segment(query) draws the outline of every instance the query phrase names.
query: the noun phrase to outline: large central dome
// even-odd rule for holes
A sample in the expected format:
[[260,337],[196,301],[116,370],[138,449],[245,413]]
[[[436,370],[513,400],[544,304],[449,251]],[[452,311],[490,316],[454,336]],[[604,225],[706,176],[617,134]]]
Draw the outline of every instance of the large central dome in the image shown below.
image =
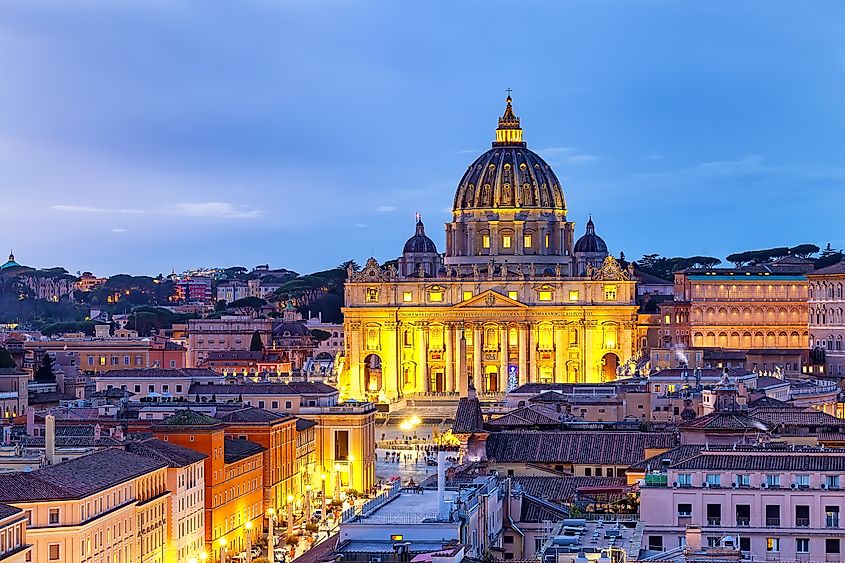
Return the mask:
[[496,133],[497,137],[491,149],[481,155],[471,164],[458,185],[453,206],[454,211],[485,209],[535,209],[565,211],[566,207],[561,185],[550,166],[537,154],[526,148],[518,118],[513,113],[512,100],[509,95],[504,115],[500,118]]

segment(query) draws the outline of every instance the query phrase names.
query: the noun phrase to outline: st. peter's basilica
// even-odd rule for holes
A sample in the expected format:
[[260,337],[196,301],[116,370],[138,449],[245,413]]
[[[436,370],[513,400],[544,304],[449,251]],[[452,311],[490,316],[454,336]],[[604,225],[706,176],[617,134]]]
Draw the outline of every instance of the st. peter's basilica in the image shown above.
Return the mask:
[[504,114],[499,119],[493,146],[469,165],[455,192],[451,222],[445,225],[446,251],[441,254],[418,219],[414,235],[406,242],[396,265],[381,266],[372,257],[359,272],[350,271],[345,290],[345,319],[346,349],[340,374],[341,391],[346,397],[385,401],[420,393],[465,393],[471,384],[481,393],[498,393],[526,382],[598,382],[615,378],[619,364],[632,358],[635,352],[636,284],[630,271],[620,268],[590,219],[582,236],[575,241],[575,224],[568,220],[564,192],[553,170],[539,155],[528,149],[509,96]]

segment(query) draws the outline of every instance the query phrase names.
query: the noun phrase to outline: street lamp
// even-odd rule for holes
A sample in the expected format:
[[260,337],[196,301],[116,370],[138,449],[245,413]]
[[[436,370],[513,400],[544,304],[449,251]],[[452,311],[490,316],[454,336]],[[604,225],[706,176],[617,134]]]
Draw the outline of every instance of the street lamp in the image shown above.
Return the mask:
[[275,551],[275,542],[274,527],[276,516],[276,512],[274,508],[271,507],[267,509],[268,523],[268,559],[269,563],[274,563]]
[[204,551],[199,554],[199,558],[202,563],[208,559],[208,554]]
[[305,487],[306,512],[306,524],[311,524],[311,502],[310,498],[311,494],[311,488],[310,484]]
[[332,498],[340,499],[341,483],[341,478],[340,471],[341,467],[339,463],[335,463],[334,467],[335,475],[335,490]]
[[353,464],[355,460],[354,455],[350,454],[347,456],[349,475],[349,490],[355,490],[354,481]]
[[293,534],[293,502],[294,498],[292,495],[288,495],[286,501],[287,499],[287,535],[290,536]]
[[327,475],[324,473],[321,474],[322,500],[322,520],[326,520],[327,516],[326,486]]
[[246,563],[252,563],[252,553],[251,536],[252,522],[248,520],[244,525],[245,529],[246,549]]
[[220,563],[226,563],[226,556],[227,554],[226,549],[227,541],[225,537],[221,537],[219,540],[220,550]]

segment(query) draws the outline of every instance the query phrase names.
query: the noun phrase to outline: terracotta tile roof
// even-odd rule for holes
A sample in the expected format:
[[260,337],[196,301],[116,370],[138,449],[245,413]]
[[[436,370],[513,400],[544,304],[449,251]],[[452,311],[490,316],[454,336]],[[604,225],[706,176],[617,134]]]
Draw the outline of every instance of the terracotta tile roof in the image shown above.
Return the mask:
[[516,409],[498,418],[491,420],[488,424],[495,427],[521,427],[544,426],[556,426],[565,420],[572,420],[572,416],[537,404],[533,404],[528,406]]
[[266,448],[257,443],[242,439],[225,438],[224,443],[224,459],[225,463],[232,463],[266,451]]
[[[61,436],[57,435],[55,439],[55,445],[57,448],[66,447],[76,447],[101,448],[117,446],[122,443],[104,433],[99,439],[95,440],[93,435],[87,436]],[[45,436],[24,436],[20,438],[19,444],[23,447],[30,448],[45,448]]]
[[830,426],[845,426],[845,420],[815,409],[786,408],[772,407],[758,407],[749,410],[749,414],[758,419],[773,425]]
[[564,396],[562,392],[551,390],[540,393],[536,396],[529,399],[529,402],[534,403],[550,403],[567,402],[568,398]]
[[221,377],[211,369],[195,368],[168,369],[160,368],[147,368],[145,369],[118,369],[105,372],[93,376],[94,379],[101,378],[135,378],[139,379],[160,378],[181,378],[204,377]]
[[296,431],[300,432],[317,425],[317,423],[313,421],[300,418],[297,418],[296,423]]
[[45,392],[41,393],[34,393],[29,396],[29,405],[57,403],[65,401],[75,401],[79,399],[75,396],[58,392]]
[[678,470],[736,470],[749,472],[758,471],[805,471],[809,472],[828,471],[845,472],[845,449],[804,447],[793,448],[760,448],[756,450],[752,448],[740,448],[736,450],[718,449],[702,450],[697,455],[675,463],[671,467]]
[[224,426],[220,420],[190,409],[186,409],[178,411],[170,417],[166,418],[151,427],[154,430],[161,429],[186,428],[204,428],[209,429]]
[[678,427],[682,430],[698,429],[719,430],[747,430],[760,431],[764,432],[769,430],[769,425],[763,421],[758,419],[744,411],[732,411],[728,412],[713,412],[703,416],[681,423]]
[[280,414],[256,407],[248,407],[228,413],[224,415],[219,415],[219,419],[224,422],[233,423],[258,423],[269,424],[285,420],[292,417],[287,414]]
[[206,356],[205,361],[245,360],[246,361],[258,361],[262,359],[263,353],[262,351],[230,350],[224,350],[222,351],[209,351]]
[[483,431],[483,416],[478,398],[472,398],[462,397],[459,401],[452,430],[456,434],[465,434]]
[[637,462],[629,466],[628,471],[645,471],[661,469],[667,466],[666,460],[669,466],[696,455],[706,446],[703,445],[682,445],[662,453]]
[[618,489],[627,487],[626,478],[598,477],[572,476],[551,477],[543,476],[517,476],[511,478],[515,484],[519,485],[524,492],[536,497],[563,504],[573,503],[579,488],[601,488],[606,487]]
[[17,507],[6,504],[0,503],[0,519],[5,519],[20,513],[22,513],[22,509]]
[[645,457],[645,450],[655,448],[669,449],[678,445],[678,436],[674,433],[656,433],[613,431],[578,431],[532,432],[500,432],[490,434],[486,441],[487,459],[498,462],[561,463],[606,465],[631,465]]
[[31,472],[0,474],[0,502],[19,502],[49,500],[73,500],[80,499],[167,466],[166,462],[150,459],[119,449],[107,449],[54,465],[41,468]]
[[130,442],[126,444],[126,450],[132,453],[148,458],[167,462],[169,467],[184,467],[203,460],[207,458],[206,454],[174,444],[155,439],[149,439],[144,441],[134,442]]
[[284,395],[298,395],[331,394],[339,392],[334,387],[321,383],[250,383],[228,384],[199,384],[195,383],[190,386],[189,394],[198,394],[206,396],[214,394],[229,395],[233,394],[250,395],[265,395],[269,394]]
[[839,262],[823,268],[818,269],[809,273],[809,275],[826,275],[841,274],[845,274],[845,260],[842,260]]

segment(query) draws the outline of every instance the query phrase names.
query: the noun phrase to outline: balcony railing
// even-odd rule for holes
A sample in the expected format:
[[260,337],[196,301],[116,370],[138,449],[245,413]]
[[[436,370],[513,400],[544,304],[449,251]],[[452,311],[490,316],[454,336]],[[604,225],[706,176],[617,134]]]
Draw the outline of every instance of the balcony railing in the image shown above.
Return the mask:
[[736,522],[737,527],[749,527],[750,525],[750,517],[737,517]]
[[798,527],[809,527],[810,525],[810,521],[809,517],[796,517],[795,522],[795,526]]
[[780,525],[780,519],[779,517],[775,518],[768,518],[767,516],[766,521],[766,525],[770,527],[779,527]]
[[708,526],[720,526],[721,524],[721,517],[709,517],[708,516],[707,521]]
[[645,474],[645,485],[651,487],[668,487],[668,478],[667,474],[663,473],[659,473],[655,474]]
[[830,528],[839,528],[839,519],[840,518],[836,517],[827,516],[825,520],[825,527]]

